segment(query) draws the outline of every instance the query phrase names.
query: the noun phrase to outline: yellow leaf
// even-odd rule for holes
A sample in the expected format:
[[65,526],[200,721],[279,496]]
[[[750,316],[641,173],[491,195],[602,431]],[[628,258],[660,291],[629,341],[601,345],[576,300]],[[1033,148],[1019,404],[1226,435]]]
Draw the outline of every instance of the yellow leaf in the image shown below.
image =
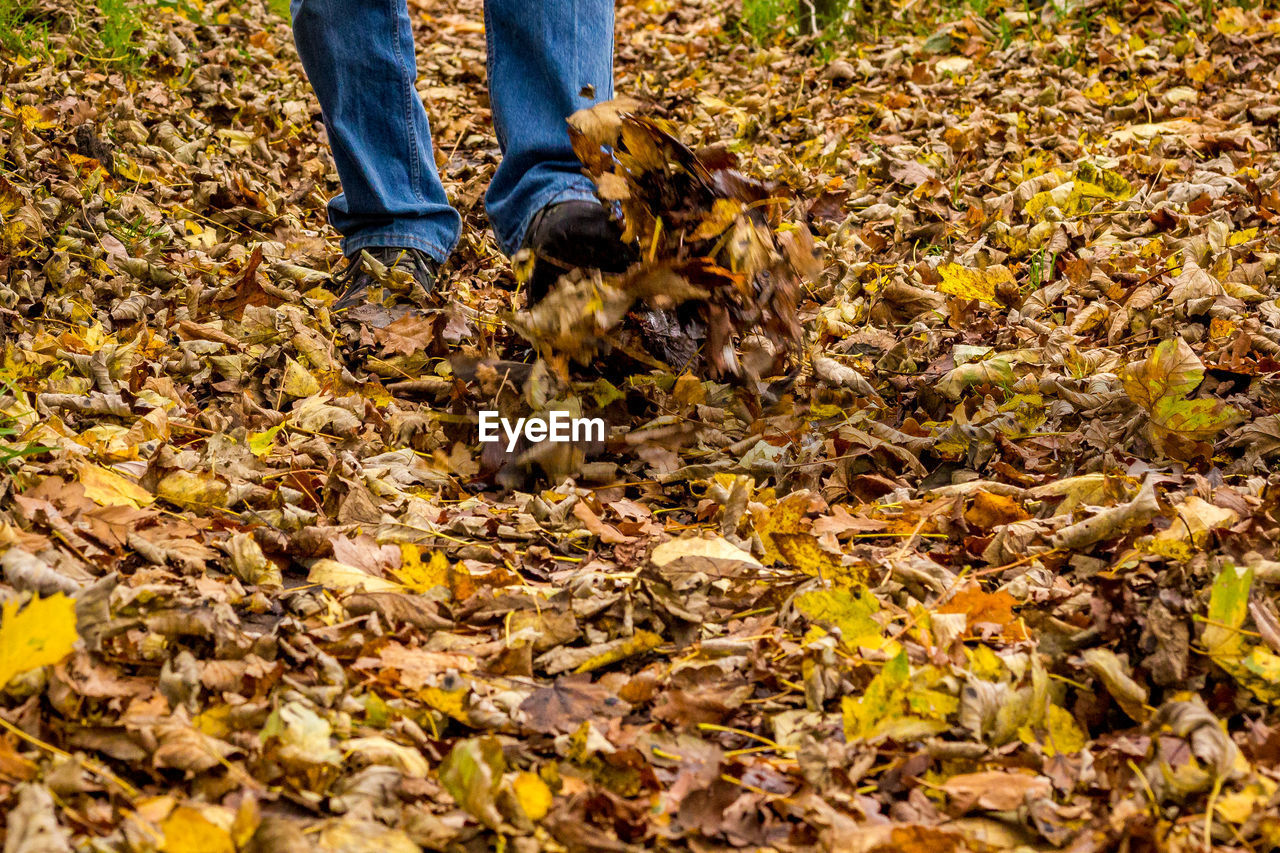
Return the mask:
[[773,537],[774,542],[786,562],[804,573],[846,586],[853,582],[860,582],[865,576],[865,570],[856,567],[851,578],[849,568],[843,566],[838,558],[823,549],[815,537],[806,533],[776,533]]
[[1248,22],[1242,9],[1236,6],[1232,6],[1225,8],[1219,8],[1215,27],[1222,35],[1233,35],[1245,31]]
[[1247,567],[1228,564],[1217,576],[1212,586],[1208,608],[1208,618],[1201,640],[1209,655],[1214,659],[1239,657],[1243,649],[1243,636],[1240,631],[1248,613],[1248,601],[1253,578],[1253,570]]
[[[905,651],[901,651],[885,665],[860,696],[842,696],[842,718],[846,741],[892,738],[900,740],[913,740],[945,730],[949,725],[940,719],[926,719],[907,713],[915,688],[911,680],[911,672]],[[930,709],[950,714],[950,709],[935,707],[933,702],[925,701]]]
[[1109,103],[1111,98],[1111,93],[1109,88],[1105,82],[1099,80],[1087,87],[1083,92],[1084,96],[1096,104],[1101,105]]
[[1154,411],[1159,400],[1164,399],[1176,400],[1186,397],[1199,385],[1204,376],[1204,365],[1194,351],[1182,338],[1162,341],[1152,352],[1146,360],[1128,365],[1122,372],[1122,383],[1130,399],[1149,411]]
[[846,741],[869,738],[874,735],[883,721],[902,714],[902,704],[909,688],[910,666],[904,650],[887,663],[859,697],[845,696],[842,700],[842,715]]
[[1016,282],[1009,269],[1001,265],[994,265],[981,270],[967,268],[955,263],[948,263],[937,267],[943,281],[936,288],[941,292],[967,299],[971,299],[995,305],[1001,304],[996,297],[997,287],[1002,284],[1012,285]]
[[219,129],[215,133],[225,141],[227,145],[231,150],[241,152],[247,151],[253,143],[254,138],[254,134],[248,131],[231,129]]
[[234,847],[229,832],[206,819],[197,809],[186,806],[179,806],[164,820],[162,827],[164,834],[163,853],[234,853]]
[[57,663],[71,653],[77,639],[75,607],[72,599],[60,593],[46,598],[33,600],[19,613],[17,600],[6,601],[0,611],[0,689],[16,675],[43,666]]
[[529,771],[523,771],[518,773],[512,783],[516,797],[526,815],[533,821],[538,821],[545,817],[549,810],[552,803],[552,795],[548,786],[536,773]]
[[1267,806],[1270,799],[1276,788],[1276,783],[1266,777],[1256,776],[1243,790],[1221,795],[1214,805],[1215,811],[1219,817],[1232,823],[1243,824],[1256,812],[1261,813]]
[[85,462],[79,466],[77,473],[88,498],[104,506],[123,506],[135,508],[143,508],[153,503],[155,498],[151,493],[134,482],[117,473],[93,464]]
[[967,668],[970,673],[980,678],[991,681],[1000,681],[1005,679],[1008,669],[1001,659],[992,648],[986,645],[979,645],[972,647],[965,646],[964,650],[967,660]]
[[430,707],[455,719],[466,724],[470,723],[468,712],[468,698],[470,694],[470,684],[463,679],[459,679],[460,686],[452,690],[448,690],[438,687],[428,687],[419,691],[420,698]]
[[849,648],[855,650],[859,648],[881,649],[885,644],[880,625],[871,615],[880,609],[878,601],[864,586],[856,595],[852,590],[842,588],[810,591],[797,595],[794,601],[796,607],[808,620],[839,629],[842,642]]
[[401,585],[380,577],[373,576],[359,569],[332,559],[320,559],[313,564],[308,575],[308,582],[343,591],[353,591],[362,589],[366,592],[402,591]]
[[470,597],[477,589],[469,573],[461,564],[451,565],[442,550],[433,551],[430,561],[424,564],[421,557],[421,550],[417,545],[401,544],[402,563],[399,569],[392,570],[392,574],[410,590],[422,593],[437,587],[442,587],[448,590],[454,599],[462,601]]
[[1158,541],[1188,542],[1197,547],[1204,545],[1210,531],[1228,527],[1235,523],[1239,517],[1236,511],[1210,504],[1197,496],[1188,496],[1180,505],[1174,508],[1179,519],[1169,527],[1157,533],[1154,538]]
[[320,392],[320,385],[317,379],[298,362],[291,358],[287,358],[281,387],[285,394],[297,398],[307,398]]
[[1280,705],[1280,657],[1259,646],[1253,646],[1248,655],[1238,660],[1216,660],[1220,665],[1261,701],[1274,705]]
[[265,457],[270,451],[273,445],[275,436],[281,431],[283,425],[275,425],[262,432],[249,433],[247,441],[251,453],[260,458]]
[[433,551],[429,563],[423,563],[420,547],[412,544],[401,544],[401,568],[392,570],[393,575],[411,591],[424,593],[436,587],[449,588],[449,562],[442,549]]
[[23,196],[13,184],[4,178],[0,176],[0,217],[7,218],[24,204],[25,200]]
[[1018,732],[1019,738],[1025,743],[1031,744],[1039,742],[1046,756],[1069,754],[1078,752],[1086,746],[1088,739],[1086,734],[1082,731],[1069,711],[1057,705],[1050,704],[1046,710],[1044,735],[1042,739],[1037,738],[1029,725],[1022,726]]
[[256,798],[252,796],[246,796],[241,802],[234,819],[230,831],[236,850],[247,849],[252,838],[261,823],[261,813]]
[[1230,234],[1227,241],[1228,247],[1235,247],[1251,241],[1255,238],[1258,232],[1258,227],[1252,227]]
[[1212,73],[1214,69],[1213,63],[1206,59],[1202,59],[1190,66],[1186,70],[1187,75],[1194,83],[1202,83],[1206,81]]
[[209,708],[192,718],[192,726],[198,731],[215,738],[226,738],[232,731],[230,720],[232,708],[229,704],[220,704]]
[[663,641],[661,636],[653,632],[645,630],[639,630],[624,642],[610,648],[606,651],[589,659],[580,665],[574,670],[574,674],[592,671],[630,657],[644,653],[661,645]]
[[29,105],[24,105],[18,108],[18,114],[23,123],[29,128],[35,130],[50,129],[55,127],[55,122],[45,119],[42,113],[36,107]]
[[1117,172],[1099,167],[1087,161],[1078,164],[1073,192],[1085,197],[1103,198],[1111,200],[1126,200],[1132,195],[1130,182]]
[[191,509],[199,509],[214,506],[225,506],[228,496],[228,485],[213,474],[178,470],[167,474],[157,485],[157,496],[184,508]]
[[764,547],[765,555],[764,564],[769,565],[784,561],[774,542],[773,533],[795,533],[800,531],[800,523],[810,503],[810,496],[805,492],[793,492],[784,498],[763,518],[754,525]]
[[1224,318],[1214,317],[1210,321],[1210,325],[1209,330],[1210,338],[1219,341],[1227,338],[1234,337],[1238,329],[1238,323]]
[[113,164],[118,176],[135,183],[140,183],[145,179],[136,161],[124,155],[116,153]]

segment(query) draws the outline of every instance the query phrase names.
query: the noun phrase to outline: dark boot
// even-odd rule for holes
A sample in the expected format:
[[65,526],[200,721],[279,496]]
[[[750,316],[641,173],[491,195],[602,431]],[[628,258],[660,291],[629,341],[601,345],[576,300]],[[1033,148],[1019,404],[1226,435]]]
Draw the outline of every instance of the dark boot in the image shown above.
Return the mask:
[[633,247],[623,243],[621,229],[599,202],[573,200],[548,206],[538,212],[530,224],[522,247],[533,252],[535,258],[533,271],[527,285],[529,305],[533,305],[544,297],[561,275],[576,267],[594,268],[609,273],[623,273],[638,257]]

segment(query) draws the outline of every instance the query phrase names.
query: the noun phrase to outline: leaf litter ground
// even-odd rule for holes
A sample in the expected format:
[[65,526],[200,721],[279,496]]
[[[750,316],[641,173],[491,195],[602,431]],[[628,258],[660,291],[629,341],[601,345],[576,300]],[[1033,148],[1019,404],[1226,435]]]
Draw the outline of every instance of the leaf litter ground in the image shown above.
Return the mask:
[[[8,851],[553,849],[1264,850],[1280,845],[1280,615],[1276,611],[1280,360],[1277,16],[1272,11],[1146,3],[945,10],[915,3],[879,37],[846,42],[752,41],[720,3],[648,1],[619,7],[619,91],[651,105],[643,120],[674,137],[649,185],[610,165],[601,193],[629,208],[648,254],[632,279],[566,279],[555,315],[520,311],[514,276],[485,233],[480,198],[497,158],[486,107],[479,3],[411,3],[443,176],[469,227],[447,277],[450,297],[422,315],[376,306],[355,317],[330,313],[323,282],[337,258],[322,206],[337,187],[285,23],[260,4],[165,5],[148,11],[133,70],[97,56],[85,7],[39,2],[26,11],[50,36],[0,65],[0,276],[6,463],[0,544],[0,805]],[[491,406],[518,416],[558,407],[609,421],[607,442],[511,456],[480,451],[474,415]],[[678,182],[683,150],[772,188],[757,208],[737,189],[699,196]],[[821,270],[768,303],[759,271],[803,263],[810,231]],[[593,322],[591,347],[551,322]],[[774,335],[742,334],[760,310],[776,320]]]

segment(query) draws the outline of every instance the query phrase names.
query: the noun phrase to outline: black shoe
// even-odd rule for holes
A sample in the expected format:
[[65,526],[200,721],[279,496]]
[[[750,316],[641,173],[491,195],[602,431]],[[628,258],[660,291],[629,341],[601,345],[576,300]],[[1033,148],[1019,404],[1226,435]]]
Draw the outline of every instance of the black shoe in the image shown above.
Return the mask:
[[537,212],[528,228],[523,246],[534,254],[534,265],[528,284],[528,305],[532,306],[544,297],[561,275],[576,267],[589,267],[612,273],[623,273],[638,258],[635,249],[623,242],[621,229],[599,202],[575,200],[550,205]]
[[[401,297],[422,305],[437,283],[440,264],[421,250],[396,247],[375,247],[362,250],[360,254],[348,259],[348,264],[341,274],[333,278],[339,294],[330,307],[334,311],[346,310],[368,302],[390,303]],[[370,289],[383,291],[376,299]]]

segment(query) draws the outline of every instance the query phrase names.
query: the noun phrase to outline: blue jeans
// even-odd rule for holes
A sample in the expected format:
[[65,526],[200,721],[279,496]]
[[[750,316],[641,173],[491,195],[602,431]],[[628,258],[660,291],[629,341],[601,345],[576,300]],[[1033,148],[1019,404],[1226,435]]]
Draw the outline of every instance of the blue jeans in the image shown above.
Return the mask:
[[[373,245],[420,249],[443,262],[458,241],[462,219],[450,205],[436,169],[427,114],[415,90],[417,73],[411,24],[406,0],[291,0],[294,36],[301,60],[318,97],[343,192],[329,202],[330,223],[343,236],[342,249],[349,256]],[[612,97],[613,0],[484,0],[492,120],[503,156],[485,198],[486,210],[502,251],[510,254],[518,250],[531,219],[543,206],[565,200],[597,198],[570,146],[565,118],[575,111]]]

